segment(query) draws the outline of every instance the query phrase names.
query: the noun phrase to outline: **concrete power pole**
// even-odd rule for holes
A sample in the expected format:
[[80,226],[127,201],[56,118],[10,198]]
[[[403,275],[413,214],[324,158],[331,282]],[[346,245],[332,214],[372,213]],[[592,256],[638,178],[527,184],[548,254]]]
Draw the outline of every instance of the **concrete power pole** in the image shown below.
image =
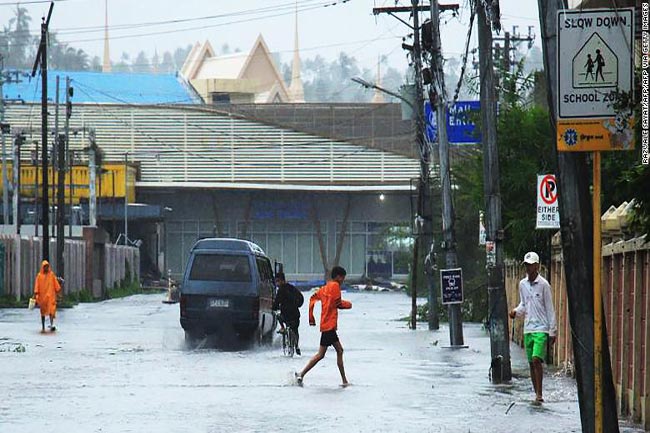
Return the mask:
[[[448,269],[457,267],[457,259],[455,229],[455,217],[452,199],[449,154],[449,145],[446,128],[447,122],[447,110],[444,84],[437,86],[435,94],[436,101],[431,101],[432,108],[435,102],[438,128],[437,128],[439,147],[439,160],[442,200],[442,225],[443,247],[445,254],[445,267]],[[444,83],[444,74],[442,62],[439,22],[440,9],[437,1],[431,1],[432,36],[433,40],[431,57],[432,61],[432,72],[434,77],[439,77],[438,81],[434,78],[433,83]],[[450,340],[450,346],[464,346],[461,304],[450,304],[448,308]]]
[[499,179],[499,168],[496,124],[497,120],[496,111],[497,106],[492,51],[492,29],[483,5],[477,1],[477,11],[479,46],[480,89],[483,153],[483,171],[486,212],[486,242],[493,243],[496,254],[496,261],[487,260],[488,282],[488,295],[489,327],[491,347],[491,378],[494,383],[508,382],[512,378],[509,346],[508,315],[507,299],[505,289],[502,218]]
[[424,108],[422,74],[422,56],[419,30],[420,32],[419,12],[426,10],[424,6],[420,6],[418,0],[411,0],[411,6],[404,6],[373,8],[373,14],[387,13],[393,15],[397,13],[411,13],[413,17],[413,26],[400,19],[404,23],[413,30],[414,43],[412,47],[404,43],[402,47],[411,51],[415,75],[415,100],[413,109],[416,117],[416,144],[420,159],[420,175],[418,181],[418,189],[415,228],[415,237],[411,275],[412,302],[411,307],[411,329],[416,329],[417,323],[417,282],[420,271],[419,266],[421,252],[423,248],[424,239],[427,234],[431,235],[431,223],[430,212],[427,212],[426,198],[430,190],[429,173],[429,151],[424,140],[425,125],[424,120]]
[[51,2],[47,17],[43,19],[41,26],[41,37],[35,63],[32,72],[32,77],[34,77],[39,66],[41,70],[42,91],[41,100],[41,134],[42,156],[42,198],[43,202],[42,207],[42,223],[43,233],[42,256],[42,260],[49,260],[49,210],[48,187],[48,155],[47,151],[48,135],[48,126],[47,119],[48,115],[47,104],[48,87],[47,76],[47,42],[48,28],[55,2]]
[[[418,185],[418,194],[417,213],[419,217],[426,221],[425,215],[425,199],[429,185],[429,152],[424,140],[424,133],[425,129],[424,120],[424,108],[422,74],[422,57],[419,30],[419,15],[418,0],[412,0],[414,36],[413,53],[413,62],[414,66],[416,95],[415,100],[416,132],[416,145],[418,148],[420,156],[420,175]],[[414,255],[412,282],[412,312],[411,329],[416,329],[417,317],[417,308],[416,304],[417,292],[418,262],[420,261],[419,254],[423,249],[423,233],[419,233],[416,239]],[[421,230],[426,233],[426,227],[431,225],[423,224]]]
[[[589,433],[600,431],[611,433],[619,433],[617,416],[616,393],[613,383],[610,355],[604,320],[602,323],[603,347],[602,354],[602,406],[603,421],[597,430],[595,424],[594,353],[593,261],[588,258],[593,257],[593,227],[591,201],[589,186],[590,172],[585,154],[577,152],[557,152],[560,219],[570,325],[571,325],[582,432]],[[557,70],[556,54],[557,48],[557,12],[567,8],[564,0],[538,0],[545,70],[548,83],[548,102],[553,133],[556,134]]]
[[73,173],[72,166],[72,160],[69,149],[70,118],[72,114],[72,109],[71,98],[73,94],[73,91],[70,85],[70,77],[66,75],[66,85],[65,89],[66,101],[66,106],[64,127],[65,149],[65,165],[69,173],[69,195],[70,199],[69,206],[69,238],[72,238],[72,219],[73,215],[72,196]]
[[13,218],[14,234],[20,234],[20,154],[21,154],[20,150],[23,140],[22,132],[15,133],[13,153]]
[[88,149],[89,164],[89,225],[93,227],[97,226],[97,215],[96,180],[97,168],[96,164],[97,148],[94,129],[89,129],[89,151]]
[[[3,193],[3,221],[6,226],[9,222],[9,183],[7,175],[6,154],[6,144],[4,131],[0,132],[2,157],[2,171]],[[0,55],[0,123],[4,129],[5,112],[4,101],[4,94],[3,85],[5,80],[3,66],[2,64],[3,60],[2,55]]]

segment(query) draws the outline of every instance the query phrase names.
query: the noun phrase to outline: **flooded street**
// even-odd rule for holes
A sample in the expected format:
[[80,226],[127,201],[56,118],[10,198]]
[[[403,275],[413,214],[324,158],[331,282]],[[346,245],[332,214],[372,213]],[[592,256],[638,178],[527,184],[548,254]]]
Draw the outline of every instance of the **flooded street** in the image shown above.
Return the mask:
[[[340,388],[335,353],[331,348],[325,359],[306,377],[303,389],[293,385],[292,377],[318,349],[319,329],[307,326],[307,301],[302,309],[301,342],[303,356],[291,359],[284,357],[277,338],[272,346],[246,350],[224,351],[211,348],[187,349],[178,320],[178,305],[163,305],[161,294],[136,296],[93,304],[84,304],[60,312],[57,333],[41,335],[37,311],[0,310],[0,390],[0,429],[1,433],[50,432],[279,432],[319,432],[323,431],[362,432],[579,432],[580,428],[576,389],[571,379],[547,373],[544,384],[546,402],[541,410],[528,404],[533,395],[522,350],[513,346],[513,370],[517,376],[512,385],[495,387],[487,381],[490,357],[488,336],[478,324],[464,325],[465,341],[469,349],[454,351],[441,347],[448,343],[447,327],[433,333],[423,329],[413,332],[398,318],[408,315],[410,299],[403,294],[343,293],[353,304],[353,309],[340,312],[339,333],[345,351],[346,373],[353,386]],[[26,351],[14,352],[19,343]]]

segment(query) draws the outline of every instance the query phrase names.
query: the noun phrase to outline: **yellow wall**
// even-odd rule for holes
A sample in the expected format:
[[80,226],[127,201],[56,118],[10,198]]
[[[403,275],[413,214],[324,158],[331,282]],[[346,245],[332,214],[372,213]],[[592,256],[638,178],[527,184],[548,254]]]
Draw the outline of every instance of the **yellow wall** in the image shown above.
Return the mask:
[[[125,193],[124,168],[124,163],[104,163],[101,168],[106,171],[101,175],[97,174],[96,187],[98,198],[124,198]],[[89,197],[89,187],[90,179],[88,167],[83,165],[74,165],[72,171],[73,187],[72,185],[73,203],[77,204],[80,200],[87,201]],[[36,172],[34,166],[23,161],[21,165],[21,197],[33,197]],[[135,184],[137,172],[137,167],[129,165],[127,187],[129,203],[135,202]],[[57,184],[57,175],[51,166],[47,176],[50,187]],[[67,172],[65,178],[65,195],[67,204],[70,191],[70,172]],[[39,165],[38,170],[38,194],[41,195],[41,184],[43,177]],[[8,179],[12,181],[12,166],[9,162],[7,169]],[[4,186],[0,175],[0,192]],[[51,201],[53,196],[51,191],[49,196]],[[113,179],[116,181],[113,190]]]

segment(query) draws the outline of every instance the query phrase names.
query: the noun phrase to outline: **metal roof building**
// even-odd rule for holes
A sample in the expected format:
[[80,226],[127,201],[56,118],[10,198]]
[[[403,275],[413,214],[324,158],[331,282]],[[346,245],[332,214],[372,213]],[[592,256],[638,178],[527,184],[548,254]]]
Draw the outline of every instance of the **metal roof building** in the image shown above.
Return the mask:
[[[194,90],[179,77],[173,74],[119,73],[108,73],[81,71],[65,71],[49,70],[48,75],[48,90],[49,98],[53,100],[56,87],[56,76],[60,76],[60,92],[62,102],[65,97],[65,76],[71,77],[71,85],[75,88],[74,103],[109,103],[132,104],[188,104],[201,103],[200,97],[195,94]],[[26,71],[19,75],[20,83],[5,83],[3,91],[5,100],[28,103],[41,101],[41,85],[40,74],[33,78]]]
[[[129,239],[142,239],[142,259],[163,272],[169,270],[177,278],[183,274],[189,249],[197,239],[210,236],[235,237],[252,240],[284,265],[286,274],[293,279],[322,278],[324,270],[337,262],[347,268],[351,277],[369,275],[369,265],[389,276],[406,274],[404,252],[385,243],[391,227],[409,225],[411,220],[412,180],[419,176],[419,161],[414,158],[352,142],[299,131],[199,105],[74,104],[70,124],[76,135],[71,136],[70,147],[82,154],[89,143],[89,130],[94,129],[97,144],[106,162],[123,161],[125,155],[138,166],[136,201],[166,209],[163,223],[129,220]],[[36,104],[13,103],[6,106],[6,117],[14,132],[22,130],[27,139],[21,152],[26,159],[40,139],[40,107]],[[105,227],[116,240],[123,224],[114,218]],[[77,86],[75,96],[85,93],[82,86]],[[50,126],[54,126],[54,116],[49,116]],[[119,219],[119,209],[113,214]]]

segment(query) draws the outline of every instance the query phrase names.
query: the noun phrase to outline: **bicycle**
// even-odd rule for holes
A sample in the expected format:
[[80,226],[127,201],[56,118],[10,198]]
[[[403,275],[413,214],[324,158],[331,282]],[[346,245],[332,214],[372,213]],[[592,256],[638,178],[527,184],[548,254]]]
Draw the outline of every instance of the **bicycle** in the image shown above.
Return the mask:
[[[298,336],[296,332],[290,324],[285,322],[284,334],[282,332],[282,344],[283,354],[289,357],[293,357],[298,347]],[[278,313],[278,318],[281,319],[280,315]]]

